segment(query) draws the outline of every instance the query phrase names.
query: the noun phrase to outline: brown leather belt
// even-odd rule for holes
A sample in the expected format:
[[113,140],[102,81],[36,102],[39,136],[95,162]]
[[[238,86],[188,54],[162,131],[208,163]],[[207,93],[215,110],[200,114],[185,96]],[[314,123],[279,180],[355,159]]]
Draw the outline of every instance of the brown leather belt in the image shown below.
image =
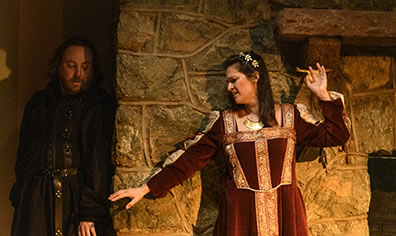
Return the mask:
[[55,236],[62,236],[63,234],[63,223],[62,216],[63,212],[62,195],[62,182],[61,177],[73,176],[77,175],[77,168],[68,168],[66,169],[48,169],[44,170],[44,174],[53,177],[53,181],[55,193]]

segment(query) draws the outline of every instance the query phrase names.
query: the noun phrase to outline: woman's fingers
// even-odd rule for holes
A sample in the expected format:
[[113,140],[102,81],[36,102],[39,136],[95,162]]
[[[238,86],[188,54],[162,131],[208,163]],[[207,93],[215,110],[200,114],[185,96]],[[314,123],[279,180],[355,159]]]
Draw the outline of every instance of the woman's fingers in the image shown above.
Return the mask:
[[317,76],[319,71],[314,70],[310,65],[309,68],[308,66],[309,72],[308,77],[311,83],[309,84],[311,84],[317,81],[318,80]]
[[126,206],[126,209],[128,209],[135,205],[140,199],[138,201],[137,198],[132,199]]
[[324,66],[319,64],[320,63],[316,63],[317,70],[314,70],[310,65],[308,68],[309,72],[308,75],[308,79],[309,77],[311,83],[308,84],[311,84],[326,79],[326,70]]
[[118,200],[118,197],[120,193],[120,191],[123,191],[121,190],[119,191],[118,191],[112,194],[108,197],[109,200],[114,201]]
[[322,72],[323,76],[326,76],[327,78],[326,70],[324,66],[325,65],[320,66],[322,67]]
[[326,75],[326,71],[324,65],[320,65],[319,63],[316,63],[316,65],[319,71],[321,76],[325,76]]
[[305,80],[306,83],[309,87],[311,84],[312,83],[310,78],[309,75],[306,75]]
[[138,188],[131,188],[123,190],[120,190],[110,195],[110,196],[107,198],[113,202],[123,198],[129,198],[132,200],[126,205],[126,209],[128,209],[130,208],[143,198],[146,194],[150,192],[150,191],[149,187],[145,184]]
[[142,199],[145,194],[142,193],[142,194],[137,193],[130,202],[126,205],[126,209],[128,209],[135,205],[138,202]]
[[108,199],[114,202],[115,201],[116,201],[122,198],[128,197],[127,192],[128,194],[127,190],[120,190],[110,195]]

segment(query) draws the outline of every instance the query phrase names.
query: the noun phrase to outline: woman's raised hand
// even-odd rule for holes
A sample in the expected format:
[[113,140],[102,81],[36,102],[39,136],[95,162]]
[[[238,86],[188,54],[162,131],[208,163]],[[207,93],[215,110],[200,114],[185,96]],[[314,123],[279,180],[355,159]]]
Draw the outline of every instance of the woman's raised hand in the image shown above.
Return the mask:
[[[317,69],[317,70],[312,69],[311,65],[310,67],[309,65],[309,71],[310,75],[305,76],[305,81],[309,89],[321,100],[322,100],[326,101],[331,100],[329,95],[327,91],[327,79],[326,70],[324,66],[319,64],[320,63],[316,63]],[[309,77],[310,77],[311,75],[312,81],[311,81]]]
[[145,184],[138,188],[130,188],[122,190],[120,190],[110,195],[108,199],[112,201],[113,202],[126,197],[130,198],[132,200],[126,205],[126,209],[128,209],[130,208],[143,198],[146,194],[150,192],[150,191],[149,187]]

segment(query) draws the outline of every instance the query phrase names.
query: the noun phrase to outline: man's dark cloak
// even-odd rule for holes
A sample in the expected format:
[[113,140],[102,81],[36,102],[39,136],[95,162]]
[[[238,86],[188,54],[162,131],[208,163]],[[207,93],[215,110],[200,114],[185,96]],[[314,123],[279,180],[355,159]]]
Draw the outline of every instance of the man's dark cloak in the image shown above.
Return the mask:
[[[43,235],[55,235],[54,228],[55,220],[55,206],[54,179],[47,171],[59,169],[77,169],[77,174],[61,177],[62,185],[62,195],[63,235],[77,235],[77,228],[80,221],[94,221],[97,233],[104,230],[109,221],[107,197],[109,193],[112,173],[111,156],[111,148],[115,103],[111,96],[94,84],[81,94],[73,96],[60,96],[60,87],[58,81],[53,81],[48,84],[47,88],[34,94],[26,106],[20,132],[20,138],[15,169],[16,175],[16,182],[11,191],[10,198],[15,209],[12,227],[12,235],[18,236]],[[65,153],[69,155],[67,160]]]

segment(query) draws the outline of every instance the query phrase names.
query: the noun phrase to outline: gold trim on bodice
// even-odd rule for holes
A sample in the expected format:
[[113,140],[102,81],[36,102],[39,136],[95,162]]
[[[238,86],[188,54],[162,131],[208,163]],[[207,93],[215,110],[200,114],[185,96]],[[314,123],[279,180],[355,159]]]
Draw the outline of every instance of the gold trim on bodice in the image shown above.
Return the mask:
[[[293,105],[287,104],[282,104],[283,123],[283,127],[271,127],[253,131],[246,131],[236,132],[236,122],[232,111],[224,111],[223,116],[225,128],[225,134],[223,142],[225,152],[228,157],[233,169],[234,181],[237,187],[242,189],[246,189],[257,192],[268,192],[278,188],[283,185],[291,184],[292,177],[291,174],[291,168],[296,140],[296,136],[294,128],[294,110]],[[257,173],[259,185],[259,189],[255,189],[251,188],[246,178],[234,148],[234,144],[241,142],[255,142],[256,162],[258,168]],[[279,138],[287,139],[287,144],[285,149],[285,153],[282,171],[281,182],[276,186],[272,186],[271,179],[271,175],[268,152],[268,140]]]
[[[233,111],[224,111],[223,116],[225,131],[223,146],[226,154],[232,167],[234,181],[237,188],[250,190],[255,192],[255,197],[257,225],[259,236],[278,235],[278,216],[277,188],[283,185],[288,185],[292,183],[292,164],[296,139],[296,134],[294,128],[294,107],[290,104],[281,104],[283,127],[270,127],[252,131],[245,131],[237,132],[236,122]],[[257,172],[257,176],[259,185],[258,189],[251,188],[244,173],[235,149],[234,144],[241,142],[254,142],[255,148]],[[279,138],[287,139],[280,183],[275,187],[271,181],[271,172],[269,160],[268,145],[268,140]]]

